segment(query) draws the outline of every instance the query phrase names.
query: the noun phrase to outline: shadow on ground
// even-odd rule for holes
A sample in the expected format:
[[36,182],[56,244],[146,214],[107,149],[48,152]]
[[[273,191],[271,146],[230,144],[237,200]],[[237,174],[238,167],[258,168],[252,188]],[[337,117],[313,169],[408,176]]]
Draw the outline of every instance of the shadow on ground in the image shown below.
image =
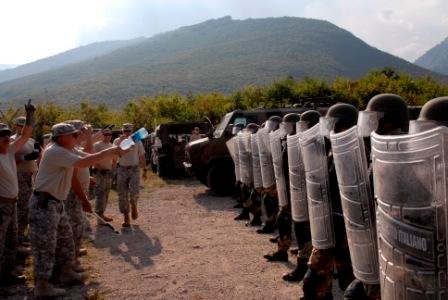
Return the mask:
[[160,254],[162,250],[162,246],[158,237],[151,238],[137,225],[133,225],[128,228],[122,229],[121,234],[116,234],[108,227],[97,225],[95,233],[95,240],[92,245],[97,248],[108,248],[110,253],[115,256],[120,256],[126,262],[136,269],[141,269],[149,266],[153,264],[151,257]]
[[206,189],[206,190],[200,193],[195,194],[194,197],[195,202],[210,211],[233,211],[238,212],[238,210],[233,207],[236,203],[236,200],[229,196],[227,197],[219,197],[214,195],[210,189]]

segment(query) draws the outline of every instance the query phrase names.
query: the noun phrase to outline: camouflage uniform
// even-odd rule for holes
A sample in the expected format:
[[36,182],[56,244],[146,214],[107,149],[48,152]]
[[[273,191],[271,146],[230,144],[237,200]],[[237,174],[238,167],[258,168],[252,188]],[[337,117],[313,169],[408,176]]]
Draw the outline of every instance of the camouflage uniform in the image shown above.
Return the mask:
[[124,214],[128,214],[130,210],[130,203],[137,205],[139,193],[139,184],[140,170],[138,165],[132,166],[120,166],[120,164],[117,168],[117,186],[119,202],[119,206],[120,212]]
[[96,175],[96,181],[95,192],[96,196],[95,211],[98,215],[102,216],[104,214],[107,204],[112,184],[112,172],[108,170],[97,170]]
[[64,206],[62,202],[44,197],[42,195],[38,196],[34,195],[31,199],[29,208],[30,238],[33,246],[32,249],[34,260],[34,272],[36,277],[48,280],[52,273],[53,267],[55,263],[62,268],[73,266],[75,253],[72,231]]
[[0,197],[0,272],[11,271],[14,266],[17,243],[17,230],[16,207],[16,203],[9,203],[3,202]]
[[73,189],[71,189],[67,198],[65,202],[65,210],[68,217],[69,223],[71,227],[73,235],[74,246],[75,248],[75,253],[78,253],[81,246],[84,228],[84,219],[81,201],[74,193]]
[[23,243],[25,238],[25,231],[28,224],[28,207],[30,199],[32,195],[33,185],[33,173],[29,172],[18,172],[18,183],[20,188],[18,197],[17,206],[17,215],[18,235],[18,239],[19,243]]

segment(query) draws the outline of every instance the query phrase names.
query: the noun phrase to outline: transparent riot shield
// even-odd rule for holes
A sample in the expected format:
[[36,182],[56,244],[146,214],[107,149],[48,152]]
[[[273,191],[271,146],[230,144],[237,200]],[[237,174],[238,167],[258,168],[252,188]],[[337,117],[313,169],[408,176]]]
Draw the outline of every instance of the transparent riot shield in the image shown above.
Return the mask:
[[261,174],[260,162],[258,144],[258,133],[254,133],[252,134],[251,135],[251,146],[252,164],[254,188],[262,188],[263,184]]
[[368,170],[368,164],[363,139],[359,136],[357,125],[343,132],[335,134],[331,133],[330,137],[332,146],[333,157],[338,181],[351,259],[353,269],[355,277],[364,283],[375,284],[379,284],[379,274],[377,242],[375,220],[375,205],[373,200]]
[[448,127],[438,127],[421,133],[398,136],[381,136],[372,132],[372,150],[374,183],[375,195],[377,199],[377,224],[379,255],[381,294],[383,300],[396,299],[447,299],[447,200],[448,186],[447,181],[448,151]]
[[241,182],[247,186],[251,186],[253,181],[252,172],[252,168],[251,145],[251,133],[248,131],[243,131],[240,135],[239,140],[238,138],[239,144],[239,150],[240,168],[240,172]]
[[306,184],[308,203],[308,209],[310,222],[312,241],[313,246],[317,249],[327,249],[335,246],[335,235],[334,231],[332,209],[330,197],[329,178],[324,137],[320,133],[320,123],[316,125],[304,132],[299,140],[302,152],[305,170]]
[[263,185],[264,188],[268,188],[272,187],[275,183],[275,179],[272,161],[271,149],[270,148],[269,130],[266,126],[258,131],[258,143],[260,163],[261,172]]
[[278,198],[280,207],[284,207],[287,206],[289,201],[285,176],[283,164],[283,155],[282,150],[281,139],[285,137],[286,133],[281,126],[279,130],[274,131],[269,134],[273,165],[274,169],[275,180]]
[[288,161],[289,171],[290,193],[292,215],[292,219],[297,222],[304,222],[309,220],[307,196],[306,191],[306,186],[305,173],[301,150],[299,143],[299,137],[302,133],[295,133],[297,134],[287,136]]
[[235,177],[237,182],[240,181],[241,183],[240,170],[240,166],[239,149],[239,145],[238,138],[239,140],[239,135],[237,134],[226,142],[226,145],[230,153],[234,163],[234,167]]

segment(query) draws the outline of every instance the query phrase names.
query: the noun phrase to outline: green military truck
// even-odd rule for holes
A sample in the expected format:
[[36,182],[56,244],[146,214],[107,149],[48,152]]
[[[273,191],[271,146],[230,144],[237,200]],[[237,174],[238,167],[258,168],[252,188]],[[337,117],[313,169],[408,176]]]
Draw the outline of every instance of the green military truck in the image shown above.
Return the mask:
[[312,98],[310,99],[305,99],[300,103],[288,108],[258,109],[248,111],[238,110],[233,111],[226,114],[218,126],[203,138],[189,143],[186,147],[186,158],[184,165],[187,171],[194,174],[199,181],[210,188],[215,195],[220,196],[226,196],[234,193],[235,183],[234,164],[226,145],[226,141],[232,137],[231,131],[233,124],[241,123],[245,125],[252,123],[260,125],[273,115],[283,116],[289,113],[301,113],[311,109],[315,109],[325,114],[328,108],[335,103],[331,98]]

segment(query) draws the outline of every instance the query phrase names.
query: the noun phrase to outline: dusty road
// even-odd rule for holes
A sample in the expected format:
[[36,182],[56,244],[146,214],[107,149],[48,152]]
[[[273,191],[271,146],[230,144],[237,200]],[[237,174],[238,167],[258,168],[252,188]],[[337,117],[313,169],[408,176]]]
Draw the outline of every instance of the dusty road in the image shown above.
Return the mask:
[[[85,286],[71,287],[69,299],[258,299],[299,299],[301,292],[301,284],[284,282],[280,277],[295,267],[295,257],[291,256],[289,263],[269,263],[261,256],[277,248],[267,240],[273,235],[258,235],[253,228],[245,227],[244,222],[232,220],[239,210],[232,207],[235,202],[229,197],[213,197],[207,188],[193,180],[173,180],[166,183],[153,174],[142,190],[139,205],[140,215],[131,228],[118,235],[105,226],[96,225],[96,221],[91,218],[94,240],[86,243],[88,255],[82,258],[83,265],[87,267],[90,277]],[[121,230],[121,218],[114,193],[106,214],[114,217],[114,225]],[[7,299],[32,299],[32,282],[28,286],[18,287],[16,295]],[[336,294],[335,299],[341,298]]]

